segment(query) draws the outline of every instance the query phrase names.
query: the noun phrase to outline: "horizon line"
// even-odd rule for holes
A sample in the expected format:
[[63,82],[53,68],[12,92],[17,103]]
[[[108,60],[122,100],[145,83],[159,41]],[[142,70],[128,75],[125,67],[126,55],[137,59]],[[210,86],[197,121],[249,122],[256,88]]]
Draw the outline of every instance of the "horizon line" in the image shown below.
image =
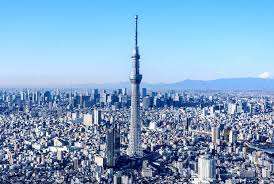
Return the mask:
[[[115,82],[110,82],[100,83],[96,82],[78,83],[71,83],[69,84],[65,82],[63,83],[53,84],[55,83],[37,84],[3,84],[5,85],[0,84],[0,88],[52,88],[69,88],[74,86],[81,87],[79,86],[90,85],[96,85],[100,86],[107,85],[111,85],[128,84],[129,86],[130,82],[128,81],[119,81]],[[270,80],[274,80],[274,78],[268,77],[270,78],[252,77],[230,77],[228,78],[220,78],[204,80],[200,79],[193,79],[187,78],[179,81],[169,82],[149,82],[145,81],[141,83],[147,85],[164,85],[177,84],[181,82],[188,81],[199,81],[204,82],[220,80],[226,80],[245,79],[251,79]]]

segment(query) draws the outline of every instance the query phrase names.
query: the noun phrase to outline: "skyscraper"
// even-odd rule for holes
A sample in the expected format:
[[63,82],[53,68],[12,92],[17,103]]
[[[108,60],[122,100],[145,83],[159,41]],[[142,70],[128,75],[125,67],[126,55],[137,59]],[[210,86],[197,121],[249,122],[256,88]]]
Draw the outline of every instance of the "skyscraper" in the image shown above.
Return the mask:
[[138,21],[138,17],[136,14],[135,19],[135,46],[133,51],[133,55],[131,58],[132,65],[130,77],[131,87],[131,117],[130,124],[129,141],[129,145],[128,152],[129,156],[134,157],[142,157],[143,153],[142,154],[141,143],[141,131],[140,110],[140,84],[142,79],[142,75],[139,72],[139,61],[140,57],[138,49],[138,37],[137,31]]
[[147,95],[147,89],[146,88],[142,88],[142,98],[146,97]]
[[107,166],[110,167],[114,167],[118,158],[120,155],[120,128],[118,123],[114,121],[113,121],[111,126],[112,126],[108,131],[106,136],[107,146],[107,154],[106,158]]
[[97,125],[101,123],[101,110],[97,109],[94,109],[93,113],[95,114],[93,114],[94,122],[93,120],[94,124],[96,124]]
[[211,184],[216,182],[216,162],[214,158],[213,158],[209,155],[201,155],[198,159],[198,172],[199,184]]
[[220,130],[219,126],[213,126],[211,130],[212,139],[212,143],[215,145],[218,145],[220,142]]

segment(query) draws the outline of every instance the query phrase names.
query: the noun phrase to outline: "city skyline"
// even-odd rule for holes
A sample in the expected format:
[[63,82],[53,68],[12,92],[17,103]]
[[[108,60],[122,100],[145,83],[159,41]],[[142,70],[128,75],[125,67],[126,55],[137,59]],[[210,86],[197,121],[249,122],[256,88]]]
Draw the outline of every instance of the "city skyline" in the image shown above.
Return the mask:
[[274,16],[272,10],[274,3],[270,1],[258,2],[241,1],[219,2],[215,1],[205,2],[200,1],[192,2],[169,2],[159,1],[155,2],[125,3],[120,2],[110,3],[95,1],[91,2],[85,1],[77,3],[61,1],[57,2],[51,1],[40,3],[33,1],[20,2],[15,0],[16,3],[2,2],[0,9],[1,30],[0,57],[1,68],[0,77],[0,86],[21,86],[86,84],[87,83],[109,83],[126,81],[129,71],[128,59],[132,46],[130,19],[137,13],[142,17],[141,27],[143,28],[140,33],[143,57],[141,69],[146,77],[144,82],[153,83],[163,82],[167,83],[181,81],[185,79],[198,79],[209,80],[221,78],[248,77],[273,78],[274,68],[273,55],[274,27],[270,23]]
[[168,1],[109,2],[105,0],[53,1],[16,0],[0,4],[0,174],[0,183],[63,183],[78,184],[82,183],[107,184],[177,183],[186,184],[221,184],[252,183],[265,184],[274,182],[274,61],[274,36],[272,23],[274,2],[226,1]]

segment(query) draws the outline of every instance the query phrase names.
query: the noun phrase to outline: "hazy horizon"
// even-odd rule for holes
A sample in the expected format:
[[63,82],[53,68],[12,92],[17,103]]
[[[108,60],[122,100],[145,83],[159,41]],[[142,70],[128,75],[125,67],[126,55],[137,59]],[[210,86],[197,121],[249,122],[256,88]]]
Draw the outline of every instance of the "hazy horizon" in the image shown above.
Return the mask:
[[[227,81],[232,82],[236,90],[237,90],[239,86],[236,86],[240,84],[244,90],[250,90],[247,86],[251,84],[245,84],[245,82],[256,82],[253,84],[253,88],[261,88],[256,85],[265,85],[265,82],[269,82],[267,84],[266,90],[273,90],[271,86],[272,86],[272,81],[274,86],[274,78],[250,77],[234,77],[236,78],[230,77],[232,78],[220,78],[207,80],[201,79],[184,79],[179,81],[163,82],[145,82],[147,81],[142,82],[141,86],[147,88],[155,88],[159,89],[164,87],[165,88],[168,86],[172,88],[173,87],[184,89],[184,84],[185,84],[189,85],[194,87],[192,88],[195,89],[199,90],[203,88],[201,85],[200,87],[194,86],[198,83],[199,83],[203,85],[208,84],[214,82]],[[6,85],[2,84],[2,86],[0,83],[0,88],[79,88],[100,88],[104,89],[111,88],[119,88],[130,87],[130,81],[124,80],[125,81],[109,82],[105,81],[107,82],[98,83],[94,82],[80,83],[51,83],[29,84],[13,84],[11,83]],[[219,89],[219,87],[215,87],[217,88],[211,88],[214,89]]]

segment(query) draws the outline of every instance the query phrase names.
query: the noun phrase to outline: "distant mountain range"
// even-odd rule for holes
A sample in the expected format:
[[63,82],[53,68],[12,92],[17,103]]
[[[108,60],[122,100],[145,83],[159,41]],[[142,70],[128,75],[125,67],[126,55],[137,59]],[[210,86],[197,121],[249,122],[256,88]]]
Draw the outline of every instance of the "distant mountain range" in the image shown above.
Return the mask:
[[[144,87],[152,89],[160,89],[193,90],[266,90],[270,91],[274,90],[274,79],[251,78],[227,78],[227,79],[205,80],[185,80],[180,82],[172,83],[157,83],[153,84],[149,83],[142,83],[140,87]],[[75,85],[71,87],[82,88],[103,88],[107,89],[124,88],[129,88],[131,83],[127,82],[120,82],[122,83],[91,84]]]

